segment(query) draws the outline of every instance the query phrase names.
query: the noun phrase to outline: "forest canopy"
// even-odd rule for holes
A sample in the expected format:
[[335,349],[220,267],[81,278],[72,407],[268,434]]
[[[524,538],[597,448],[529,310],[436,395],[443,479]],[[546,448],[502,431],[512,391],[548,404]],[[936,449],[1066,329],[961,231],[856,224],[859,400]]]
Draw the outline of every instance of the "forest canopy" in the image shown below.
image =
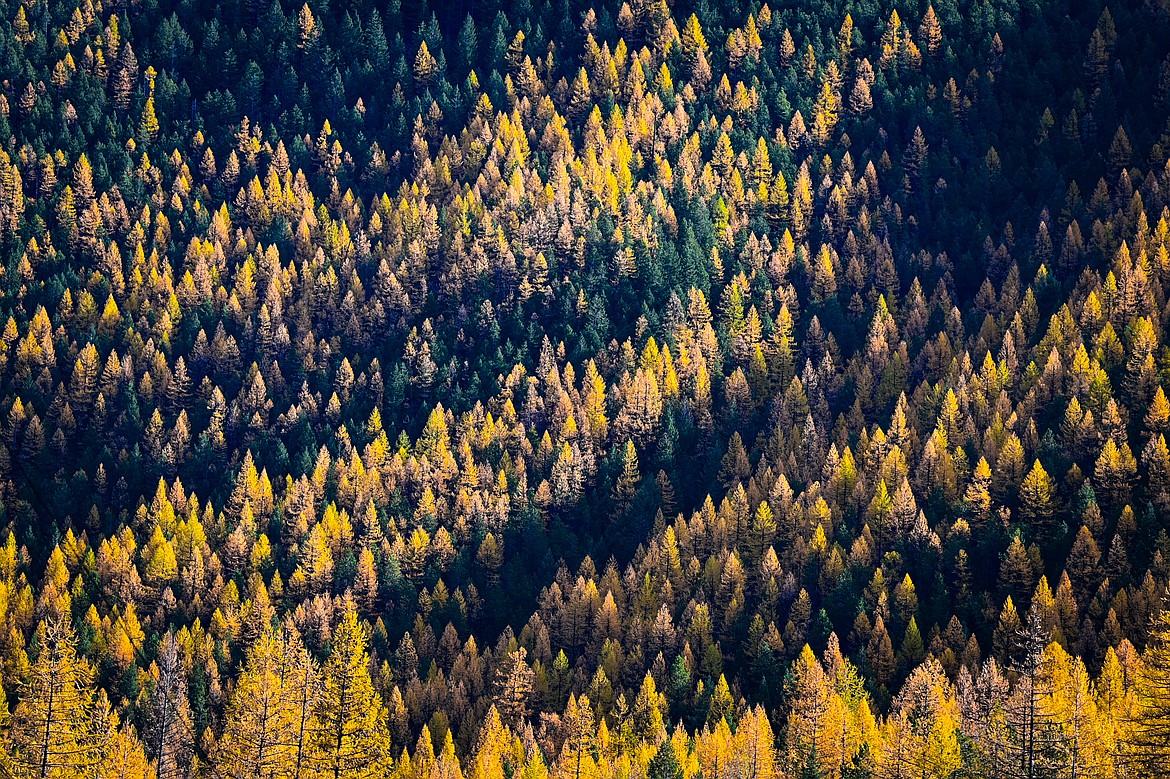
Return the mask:
[[0,776],[25,779],[392,779],[1168,777],[1170,760],[1170,1],[892,0],[780,3],[692,0],[417,0],[0,0]]

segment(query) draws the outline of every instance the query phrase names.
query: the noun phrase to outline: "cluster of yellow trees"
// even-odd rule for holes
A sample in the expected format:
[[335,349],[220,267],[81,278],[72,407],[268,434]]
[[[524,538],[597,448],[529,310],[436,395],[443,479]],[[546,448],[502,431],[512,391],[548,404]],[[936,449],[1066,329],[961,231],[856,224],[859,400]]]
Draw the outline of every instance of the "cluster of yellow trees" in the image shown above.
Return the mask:
[[76,636],[66,620],[58,616],[39,624],[34,657],[19,688],[19,702],[6,721],[3,766],[13,777],[127,779],[190,776],[268,777],[302,776],[369,776],[390,765],[385,710],[370,681],[365,631],[350,609],[335,628],[329,659],[318,669],[293,630],[263,632],[248,649],[242,676],[233,686],[223,732],[218,739],[209,733],[198,749],[187,692],[187,675],[191,660],[189,643],[169,632],[149,673],[143,732],[120,724],[104,692],[94,690],[92,665],[77,653]]
[[0,768],[18,779],[154,779],[158,777],[214,777],[284,779],[391,777],[398,779],[597,777],[879,777],[1120,777],[1161,775],[1170,750],[1170,612],[1162,613],[1144,657],[1126,643],[1120,653],[1110,650],[1097,676],[1054,641],[1045,645],[1046,626],[1036,617],[1020,634],[1013,664],[1003,669],[993,660],[951,678],[932,656],[910,673],[885,717],[876,716],[857,670],[840,652],[835,635],[821,659],[806,645],[789,671],[783,714],[733,701],[721,676],[707,724],[693,733],[665,720],[666,700],[648,673],[633,704],[601,717],[586,695],[570,695],[564,713],[544,714],[538,724],[516,714],[525,668],[523,648],[502,666],[494,704],[480,726],[474,751],[460,761],[449,729],[436,739],[425,725],[413,750],[395,754],[390,733],[393,716],[375,689],[367,647],[367,630],[350,604],[331,631],[329,656],[318,665],[291,625],[263,630],[246,649],[240,677],[229,685],[221,732],[196,735],[185,684],[192,653],[189,635],[167,634],[148,675],[142,731],[120,723],[104,692],[95,692],[90,664],[78,655],[74,630],[59,615],[40,623],[16,707],[4,714],[0,736]]

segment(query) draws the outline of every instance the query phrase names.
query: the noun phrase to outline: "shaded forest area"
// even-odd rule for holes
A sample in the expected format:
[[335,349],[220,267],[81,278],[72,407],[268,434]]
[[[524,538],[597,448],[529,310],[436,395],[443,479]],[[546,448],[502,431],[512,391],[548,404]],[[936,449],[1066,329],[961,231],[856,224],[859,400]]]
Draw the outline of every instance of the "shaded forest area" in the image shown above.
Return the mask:
[[0,763],[0,776],[39,779],[874,778],[1170,776],[1170,342],[1170,2],[978,0],[766,4],[720,0],[449,2],[0,0]]

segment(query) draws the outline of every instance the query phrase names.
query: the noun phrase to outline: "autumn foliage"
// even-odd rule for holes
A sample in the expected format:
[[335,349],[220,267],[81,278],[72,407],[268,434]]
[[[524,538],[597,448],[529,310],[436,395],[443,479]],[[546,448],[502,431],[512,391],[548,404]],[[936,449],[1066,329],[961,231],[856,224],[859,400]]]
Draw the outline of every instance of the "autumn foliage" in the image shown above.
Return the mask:
[[1163,325],[1170,285],[1170,5],[967,1],[850,4],[541,0],[465,4],[127,0],[0,1],[0,735],[0,775],[29,779],[418,779],[1126,777],[1170,775],[1170,354]]

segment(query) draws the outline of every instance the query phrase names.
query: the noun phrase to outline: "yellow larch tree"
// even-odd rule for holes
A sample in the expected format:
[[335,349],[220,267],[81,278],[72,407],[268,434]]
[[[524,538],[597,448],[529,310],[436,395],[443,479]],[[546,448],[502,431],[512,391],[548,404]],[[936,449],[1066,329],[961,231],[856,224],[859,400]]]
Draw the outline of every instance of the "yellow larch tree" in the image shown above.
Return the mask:
[[372,682],[367,651],[368,636],[351,601],[346,607],[339,624],[334,630],[330,655],[322,667],[320,695],[317,699],[308,740],[310,764],[317,775],[337,779],[364,779],[381,775],[390,765],[390,742],[386,724],[385,707]]

